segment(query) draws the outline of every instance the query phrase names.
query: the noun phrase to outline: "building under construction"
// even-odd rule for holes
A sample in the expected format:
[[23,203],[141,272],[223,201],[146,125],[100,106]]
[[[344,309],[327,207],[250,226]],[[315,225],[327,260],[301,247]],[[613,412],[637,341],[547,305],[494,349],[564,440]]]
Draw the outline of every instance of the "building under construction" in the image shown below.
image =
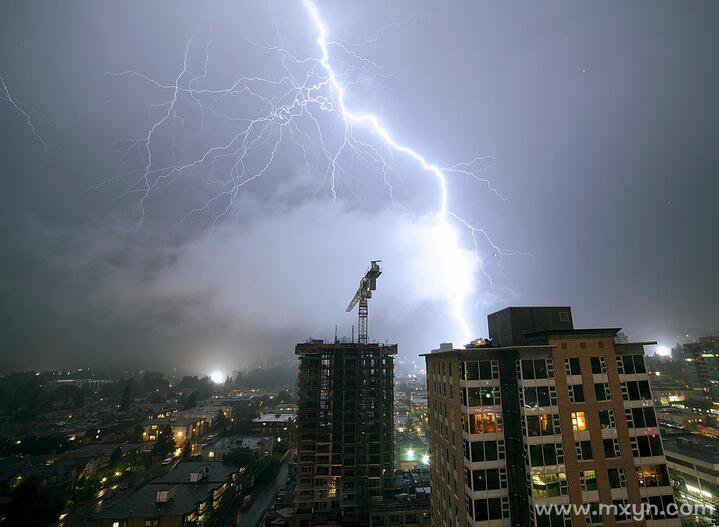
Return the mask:
[[295,504],[297,524],[301,526],[345,524],[368,524],[371,507],[392,495],[393,477],[393,443],[394,357],[398,346],[373,343],[326,343],[318,339],[296,345],[296,354],[299,358],[299,395]]

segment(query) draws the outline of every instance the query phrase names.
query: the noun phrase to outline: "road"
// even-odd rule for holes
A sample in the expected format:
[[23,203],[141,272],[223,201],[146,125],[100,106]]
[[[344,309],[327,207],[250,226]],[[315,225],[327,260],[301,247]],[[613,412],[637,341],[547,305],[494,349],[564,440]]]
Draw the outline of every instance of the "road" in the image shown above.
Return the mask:
[[259,521],[271,504],[274,496],[279,488],[285,485],[288,473],[289,463],[291,456],[288,455],[280,467],[280,469],[275,479],[272,483],[261,486],[257,486],[251,490],[254,500],[248,511],[243,512],[239,512],[240,500],[231,509],[225,516],[223,520],[219,525],[223,527],[235,527],[235,520],[236,514],[238,519],[236,527],[255,527]]

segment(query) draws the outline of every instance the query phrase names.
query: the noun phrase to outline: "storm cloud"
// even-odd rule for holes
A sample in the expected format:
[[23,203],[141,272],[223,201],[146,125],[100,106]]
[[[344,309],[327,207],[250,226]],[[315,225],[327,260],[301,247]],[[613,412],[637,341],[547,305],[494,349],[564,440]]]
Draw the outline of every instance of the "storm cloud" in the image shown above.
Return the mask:
[[[355,315],[343,311],[370,259],[383,259],[385,270],[370,309],[370,337],[394,342],[410,358],[458,335],[447,305],[452,286],[437,271],[449,257],[468,289],[467,311],[477,337],[486,332],[485,314],[508,304],[571,304],[579,326],[619,326],[636,338],[656,338],[670,345],[689,328],[701,334],[719,326],[716,219],[719,70],[713,55],[719,44],[714,27],[719,8],[711,3],[494,4],[376,3],[349,5],[318,3],[333,35],[377,65],[351,75],[351,104],[377,113],[398,137],[443,167],[482,156],[482,173],[503,197],[472,177],[454,175],[449,180],[452,209],[486,231],[498,246],[518,255],[503,256],[480,235],[478,242],[487,275],[473,263],[474,242],[468,229],[458,228],[460,250],[447,254],[438,251],[431,213],[437,202],[437,182],[396,154],[390,189],[381,170],[366,161],[345,162],[333,201],[325,172],[305,160],[318,153],[317,137],[307,139],[308,150],[288,141],[266,174],[244,187],[227,214],[214,221],[225,205],[202,209],[217,191],[210,169],[227,170],[222,164],[197,166],[159,184],[145,202],[141,222],[135,172],[146,160],[135,151],[123,156],[129,139],[145,133],[149,118],[157,117],[168,94],[135,76],[108,76],[106,72],[136,71],[170,85],[182,69],[186,49],[190,71],[209,87],[227,86],[243,75],[282,76],[280,46],[311,55],[315,37],[299,3],[81,2],[5,2],[0,9],[0,76],[49,145],[49,157],[21,113],[0,95],[0,234],[0,341],[4,369],[94,365],[173,367],[204,373],[216,368],[229,370],[259,358],[290,356],[293,344],[306,338],[350,334]],[[184,99],[172,134],[157,135],[155,162],[186,163],[232,133],[232,123],[211,114],[203,115]],[[257,102],[239,96],[221,100],[221,111],[239,120],[257,112]],[[338,68],[358,67],[351,56],[338,52]],[[261,167],[269,150],[265,146],[247,160]],[[326,141],[342,141],[329,132]]]

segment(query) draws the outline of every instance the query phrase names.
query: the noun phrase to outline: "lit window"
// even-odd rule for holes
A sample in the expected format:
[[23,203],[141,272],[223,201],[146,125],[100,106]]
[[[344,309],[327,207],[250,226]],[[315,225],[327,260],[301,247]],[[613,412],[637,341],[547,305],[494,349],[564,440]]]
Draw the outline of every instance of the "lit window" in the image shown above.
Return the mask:
[[572,427],[574,432],[587,430],[587,424],[585,414],[585,412],[582,411],[578,412],[574,412],[571,414],[572,418]]

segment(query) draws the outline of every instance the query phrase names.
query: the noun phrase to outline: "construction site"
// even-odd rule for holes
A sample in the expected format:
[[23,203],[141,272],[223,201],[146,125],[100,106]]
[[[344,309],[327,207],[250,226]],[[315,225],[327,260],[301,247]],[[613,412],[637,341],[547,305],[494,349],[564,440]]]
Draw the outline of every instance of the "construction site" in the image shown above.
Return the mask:
[[368,303],[381,272],[380,261],[372,261],[347,309],[351,311],[358,304],[357,342],[352,334],[352,342],[329,342],[313,339],[296,346],[295,352],[299,359],[298,416],[295,504],[297,524],[301,526],[337,524],[369,524],[372,504],[379,506],[392,495],[394,472],[394,429],[393,425],[394,377],[394,358],[398,346],[368,343]]

